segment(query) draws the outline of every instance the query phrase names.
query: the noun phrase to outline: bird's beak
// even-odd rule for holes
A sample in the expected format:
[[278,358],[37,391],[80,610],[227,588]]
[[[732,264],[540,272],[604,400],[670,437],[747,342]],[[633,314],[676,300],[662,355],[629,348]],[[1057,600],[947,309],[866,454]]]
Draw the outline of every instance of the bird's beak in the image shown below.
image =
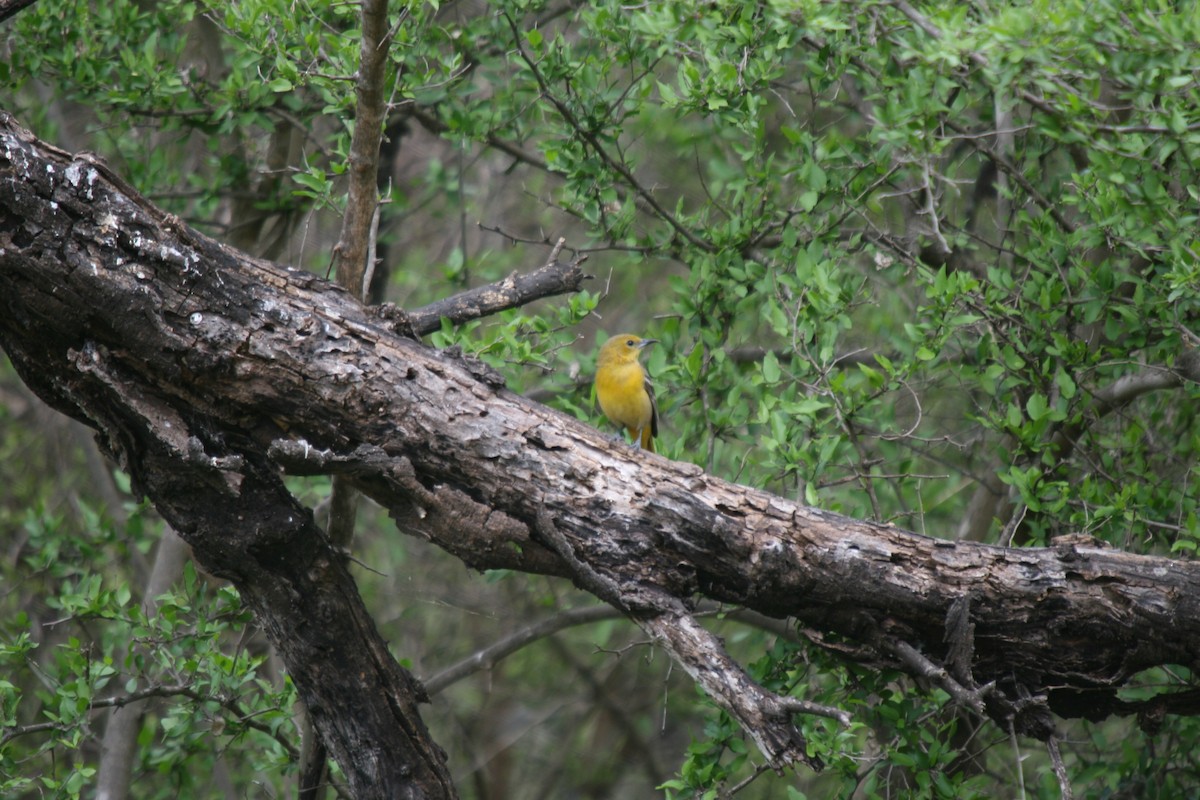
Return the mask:
[[644,339],[638,345],[639,349],[644,348],[647,346],[658,342],[660,340],[654,339]]

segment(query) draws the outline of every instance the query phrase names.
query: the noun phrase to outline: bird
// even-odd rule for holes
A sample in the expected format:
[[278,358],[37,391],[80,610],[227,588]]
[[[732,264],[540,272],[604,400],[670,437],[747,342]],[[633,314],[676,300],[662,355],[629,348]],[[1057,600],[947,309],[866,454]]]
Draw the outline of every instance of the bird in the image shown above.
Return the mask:
[[610,421],[624,429],[642,449],[655,453],[654,439],[658,434],[657,413],[653,390],[645,370],[639,361],[642,350],[659,340],[641,338],[632,334],[621,334],[612,337],[602,346],[597,359],[597,369],[594,383],[595,393],[603,413]]

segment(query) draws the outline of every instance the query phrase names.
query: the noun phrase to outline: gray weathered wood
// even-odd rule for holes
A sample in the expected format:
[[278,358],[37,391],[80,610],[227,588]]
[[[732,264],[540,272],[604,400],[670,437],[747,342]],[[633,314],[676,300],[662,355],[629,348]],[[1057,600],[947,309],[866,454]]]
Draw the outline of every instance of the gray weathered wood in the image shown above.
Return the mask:
[[[361,656],[376,673],[352,689],[363,692],[419,691],[387,655],[338,560],[325,547],[307,512],[284,492],[278,471],[343,473],[391,511],[403,530],[430,539],[472,566],[580,576],[536,528],[541,514],[586,568],[616,587],[635,615],[651,613],[635,599],[660,593],[686,602],[701,594],[859,641],[874,658],[942,681],[1018,732],[1050,736],[1049,709],[1071,717],[1140,712],[1196,713],[1195,697],[1175,694],[1137,705],[1118,701],[1115,691],[1140,670],[1163,664],[1195,665],[1200,644],[1200,567],[1193,563],[1112,551],[1081,537],[1049,548],[1012,549],[939,540],[802,506],[783,498],[706,475],[699,468],[628,448],[578,420],[508,392],[490,368],[403,338],[338,288],[305,272],[257,261],[222,247],[154,210],[92,163],[45,147],[0,117],[0,342],[28,384],[50,403],[96,428],[102,441],[208,566],[234,580],[264,621],[315,713],[343,766],[366,729],[343,729],[346,708],[330,708],[319,684]],[[414,759],[435,783],[446,776],[412,706],[404,709]],[[342,644],[348,630],[362,636],[359,656],[321,662],[320,649]]]

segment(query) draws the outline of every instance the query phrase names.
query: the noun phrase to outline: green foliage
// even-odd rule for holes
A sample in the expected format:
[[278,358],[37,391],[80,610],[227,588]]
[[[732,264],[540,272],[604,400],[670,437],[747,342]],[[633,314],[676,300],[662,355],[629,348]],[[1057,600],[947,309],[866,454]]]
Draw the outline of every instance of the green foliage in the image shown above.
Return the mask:
[[[126,525],[118,526],[101,515],[86,513],[77,521],[33,509],[26,514],[20,545],[16,589],[3,598],[5,621],[0,629],[0,670],[10,678],[0,682],[0,715],[4,730],[0,743],[0,794],[14,798],[36,789],[57,797],[82,797],[95,780],[96,768],[81,756],[96,746],[105,713],[145,714],[135,772],[140,797],[209,796],[214,758],[240,773],[239,781],[277,780],[294,757],[291,707],[296,699],[290,685],[276,687],[262,672],[266,654],[245,652],[239,645],[240,632],[251,619],[232,588],[212,589],[188,564],[180,587],[156,599],[157,612],[147,617],[122,576],[105,577],[94,565],[121,564],[127,560],[130,547],[149,547],[161,533],[159,525],[147,525],[136,508]],[[32,612],[24,610],[31,595],[41,600]],[[123,708],[114,712],[113,697],[122,699]]]
[[[558,236],[590,256],[593,289],[432,334],[435,346],[460,345],[505,372],[512,388],[599,423],[588,393],[597,342],[631,329],[661,340],[646,358],[657,387],[666,456],[824,507],[941,536],[1030,545],[1080,531],[1132,552],[1192,554],[1200,545],[1193,467],[1198,449],[1194,384],[1156,380],[1193,356],[1185,336],[1200,312],[1200,173],[1200,18],[1189,5],[1075,0],[1002,5],[774,2],[563,3],[498,0],[478,8],[414,3],[392,10],[397,33],[387,88],[398,145],[381,226],[393,300],[411,307],[539,263]],[[324,272],[344,188],[358,49],[355,5],[267,0],[221,4],[41,3],[14,20],[4,73],[17,114],[44,134],[72,136],[174,212],[236,244]],[[158,527],[139,510],[116,529],[88,502],[67,513],[38,503],[46,490],[31,474],[13,473],[6,522],[25,537],[5,632],[5,663],[26,672],[1,684],[5,725],[49,721],[55,727],[6,742],[4,790],[77,794],[92,778],[79,749],[88,739],[89,702],[128,677],[130,693],[197,665],[194,687],[140,754],[143,766],[184,782],[178,763],[205,757],[203,723],[255,741],[245,769],[272,772],[286,757],[277,737],[239,727],[223,698],[238,695],[279,733],[287,698],[260,682],[261,662],[229,650],[237,600],[196,583],[153,621],[142,618],[124,564],[151,550]],[[798,718],[813,751],[830,766],[821,777],[754,778],[758,754],[724,715],[688,700],[673,710],[694,739],[675,776],[659,782],[669,797],[712,797],[739,785],[744,796],[913,797],[1056,796],[1057,784],[1031,767],[1045,756],[989,725],[973,730],[943,697],[885,669],[865,670],[814,645],[795,649],[756,633],[738,644],[756,676],[778,690],[851,710],[852,728]],[[1072,727],[1071,777],[1092,796],[1184,797],[1198,787],[1190,719],[1169,719],[1154,738],[1123,722]],[[50,645],[28,609],[34,596],[66,621]],[[448,624],[405,610],[406,620],[440,641]],[[1193,686],[1190,673],[1156,675],[1154,692]],[[144,640],[138,663],[121,664],[115,645]],[[406,564],[412,553],[394,544],[377,555],[381,563]],[[516,575],[487,585],[510,600]],[[518,677],[549,671],[533,656]]]

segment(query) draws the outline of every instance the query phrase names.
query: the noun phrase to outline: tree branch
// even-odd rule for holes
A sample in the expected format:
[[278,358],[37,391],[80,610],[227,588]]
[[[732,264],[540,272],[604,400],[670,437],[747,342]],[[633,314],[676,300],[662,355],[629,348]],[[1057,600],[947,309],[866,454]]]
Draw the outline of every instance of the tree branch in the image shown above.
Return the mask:
[[[25,381],[49,403],[97,428],[100,441],[189,543],[205,567],[234,581],[276,646],[358,796],[406,795],[414,784],[451,795],[444,764],[415,713],[423,692],[386,651],[337,555],[281,483],[278,468],[342,473],[391,512],[403,530],[429,539],[473,566],[577,576],[558,551],[564,541],[576,560],[617,588],[617,599],[744,723],[774,764],[810,758],[791,735],[791,714],[813,712],[802,701],[765,694],[729,666],[685,606],[697,594],[803,623],[871,649],[878,629],[981,685],[995,684],[985,702],[988,715],[1019,733],[1053,736],[1045,709],[1072,716],[1127,712],[1116,694],[1141,669],[1200,661],[1200,564],[1117,552],[1074,539],[1046,548],[1013,549],[940,540],[815,509],[704,474],[695,466],[619,446],[591,426],[508,392],[493,372],[392,333],[346,292],[307,273],[249,259],[159,215],[119,190],[89,162],[44,147],[6,116],[0,116],[0,343]],[[1154,713],[1194,713],[1194,701],[1163,694]],[[958,603],[957,630],[973,632],[973,647],[947,642],[947,621]],[[377,738],[388,759],[362,761],[361,741]],[[556,546],[538,531],[543,514],[562,541]],[[690,651],[719,658],[711,670],[687,656]]]
[[[482,140],[489,146],[511,157],[517,162],[522,163],[551,175],[558,176],[543,159],[500,137],[493,133],[488,133]],[[430,109],[414,104],[406,108],[407,113],[429,132],[438,137],[450,131],[450,127],[436,114],[436,108]]]
[[[91,711],[122,709],[128,706],[143,703],[150,699],[183,697],[198,703],[216,703],[237,718],[238,723],[266,735],[275,741],[293,758],[297,756],[297,752],[289,737],[282,735],[276,727],[256,720],[246,712],[236,697],[197,691],[189,684],[151,685],[127,694],[116,695],[92,700],[88,706]],[[15,739],[24,736],[67,730],[71,723],[55,722],[44,722],[6,728],[0,736],[0,747]]]
[[570,609],[520,629],[438,673],[424,682],[426,690],[432,698],[449,686],[478,671],[490,669],[504,658],[538,640],[570,627],[621,616],[617,610],[602,604]]
[[1051,441],[1051,447],[1056,459],[1060,461],[1069,456],[1077,440],[1092,422],[1123,407],[1146,393],[1183,386],[1185,379],[1195,382],[1200,375],[1197,371],[1197,351],[1185,344],[1176,368],[1158,367],[1147,367],[1121,377],[1094,392],[1089,413],[1076,421],[1062,425],[1055,433]]
[[848,726],[851,718],[845,712],[795,698],[777,695],[756,684],[726,652],[719,638],[702,627],[680,599],[642,585],[622,584],[581,561],[546,511],[539,508],[536,518],[536,529],[571,567],[577,582],[584,588],[623,611],[673,658],[715,702],[737,720],[754,741],[773,769],[780,771],[796,762],[804,763],[816,771],[823,768],[823,760],[808,753],[806,740],[792,721],[792,714],[803,713],[830,717]]
[[[220,421],[223,390],[191,380],[214,366],[193,347],[208,334],[232,334],[226,323],[284,309],[269,310],[245,292],[276,291],[301,274],[273,268],[260,274],[239,273],[239,256],[116,188],[94,161],[47,149],[0,111],[0,344],[26,382],[53,406],[97,429],[100,447],[129,472],[135,493],[148,495],[210,573],[232,580],[283,660],[324,741],[344,769],[355,797],[455,797],[443,753],[428,735],[415,706],[426,698],[417,682],[397,664],[374,627],[340,555],[332,550],[309,512],[289,494],[276,468],[252,438],[278,426],[263,408],[230,427]],[[139,285],[154,288],[157,322],[127,304],[116,329],[106,319],[118,294]],[[61,294],[42,282],[55,270],[84,279],[99,295],[81,286]],[[76,323],[61,328],[53,317],[75,304]],[[170,344],[159,338],[168,319],[181,326]],[[144,377],[165,367],[170,362],[168,383],[146,382]],[[48,290],[60,298],[52,309],[33,300]],[[226,347],[258,349],[250,338]],[[64,367],[73,374],[70,388],[60,382]],[[160,292],[169,282],[171,299]],[[175,278],[159,285],[169,271]]]
[[514,273],[497,282],[471,289],[406,313],[416,335],[425,335],[439,329],[443,317],[455,324],[459,324],[523,305],[540,298],[580,291],[583,281],[592,277],[582,272],[581,264],[588,259],[586,255],[577,255],[565,264],[557,260],[566,242],[561,237],[555,244],[546,262],[542,267],[527,273]]
[[[356,110],[349,157],[349,187],[340,238],[333,250],[337,265],[337,281],[354,296],[365,302],[375,265],[375,240],[379,216],[378,190],[380,145],[386,113],[384,92],[388,53],[393,34],[388,29],[388,0],[361,0],[360,62],[356,77]],[[347,481],[335,475],[331,488],[327,534],[332,545],[344,551],[352,545],[359,501],[358,493]],[[327,753],[324,739],[311,737],[311,715],[306,708],[302,727],[311,746],[304,749],[305,761],[300,764],[300,800],[319,800],[327,768]],[[401,20],[408,14],[406,8],[401,11]]]
[[[349,156],[349,189],[340,237],[334,248],[339,283],[358,293],[359,300],[364,299],[365,286],[363,278],[367,270],[367,257],[370,246],[370,233],[378,199],[377,176],[377,163],[386,111],[384,91],[388,52],[393,35],[388,26],[387,0],[362,0],[362,34],[360,44],[360,63],[356,78],[356,112]],[[406,16],[407,8],[400,12]]]
[[592,149],[611,169],[621,176],[641,200],[661,219],[693,246],[706,252],[714,252],[717,248],[711,243],[704,240],[678,220],[674,215],[661,205],[650,191],[643,187],[624,162],[613,157],[590,129],[581,124],[569,107],[552,92],[536,63],[526,52],[521,43],[523,39],[513,18],[504,15],[513,36],[513,45],[522,61],[527,65],[545,97],[552,104],[563,119]]

